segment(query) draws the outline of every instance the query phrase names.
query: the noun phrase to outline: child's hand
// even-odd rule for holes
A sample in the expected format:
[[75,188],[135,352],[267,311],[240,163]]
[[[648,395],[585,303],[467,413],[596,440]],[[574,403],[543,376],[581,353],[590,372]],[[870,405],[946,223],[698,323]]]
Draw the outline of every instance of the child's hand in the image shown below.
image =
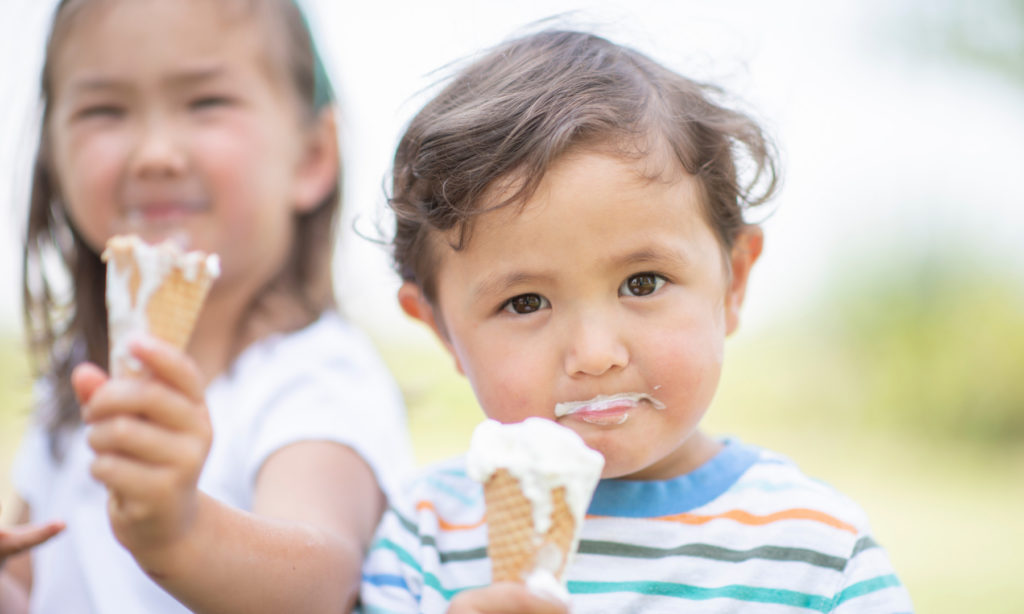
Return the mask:
[[528,591],[524,585],[503,581],[484,588],[460,592],[452,601],[447,614],[568,614],[568,607],[564,604],[538,597]]
[[96,365],[82,364],[72,374],[72,383],[83,408],[83,421],[92,426],[87,440],[97,456],[91,467],[92,475],[106,486],[110,494],[108,508],[113,530],[117,538],[136,558],[170,548],[187,533],[195,517],[199,497],[197,483],[212,441],[212,429],[203,397],[202,377],[193,361],[180,351],[152,337],[142,337],[131,342],[130,350],[152,374],[150,378],[110,380]]
[[23,525],[10,528],[0,528],[0,568],[2,568],[7,558],[23,552],[43,543],[64,529],[64,522],[52,521],[43,524],[31,525]]

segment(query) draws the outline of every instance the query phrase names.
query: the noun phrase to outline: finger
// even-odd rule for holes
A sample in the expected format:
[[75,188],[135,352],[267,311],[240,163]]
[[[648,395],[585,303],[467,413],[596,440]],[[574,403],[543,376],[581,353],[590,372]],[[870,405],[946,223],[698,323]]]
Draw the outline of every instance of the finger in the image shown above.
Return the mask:
[[64,522],[54,521],[39,525],[20,526],[0,532],[0,560],[36,546],[46,541],[64,529]]
[[96,365],[91,363],[82,363],[73,370],[71,377],[71,383],[80,406],[86,405],[96,390],[109,379],[105,372]]
[[203,442],[130,415],[122,414],[97,423],[88,430],[88,443],[97,454],[115,454],[148,464],[169,464],[191,466],[202,465],[205,456],[206,448]]
[[83,419],[86,423],[93,424],[124,414],[132,415],[152,421],[168,429],[179,431],[193,431],[207,422],[204,406],[199,405],[161,382],[143,379],[116,379],[109,381],[94,393],[89,403],[83,411]]
[[195,362],[183,352],[167,343],[149,335],[141,335],[130,341],[129,348],[133,355],[149,368],[152,374],[195,401],[202,401],[204,397],[204,387],[203,378]]
[[[567,614],[568,610],[565,604],[541,598],[530,593],[524,585],[508,582],[500,582],[478,591],[468,591],[459,595],[462,600],[459,611],[476,612],[483,614]],[[456,605],[453,600],[452,605]]]
[[171,469],[161,466],[144,464],[127,458],[109,454],[98,455],[91,465],[90,471],[94,478],[104,484],[119,501],[123,502],[123,508],[145,513],[161,506],[168,496],[177,490],[178,482],[177,474]]

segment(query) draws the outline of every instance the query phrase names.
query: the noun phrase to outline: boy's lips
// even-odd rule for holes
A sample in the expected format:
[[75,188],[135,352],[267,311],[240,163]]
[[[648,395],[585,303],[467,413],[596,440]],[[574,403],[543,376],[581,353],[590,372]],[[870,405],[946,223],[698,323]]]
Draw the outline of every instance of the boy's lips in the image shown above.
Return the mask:
[[575,401],[556,404],[555,415],[559,418],[564,416],[573,415],[589,423],[601,425],[618,425],[624,423],[629,416],[630,411],[645,402],[655,409],[665,409],[664,405],[649,394],[632,392],[628,393],[619,393],[611,396],[601,395],[587,401]]

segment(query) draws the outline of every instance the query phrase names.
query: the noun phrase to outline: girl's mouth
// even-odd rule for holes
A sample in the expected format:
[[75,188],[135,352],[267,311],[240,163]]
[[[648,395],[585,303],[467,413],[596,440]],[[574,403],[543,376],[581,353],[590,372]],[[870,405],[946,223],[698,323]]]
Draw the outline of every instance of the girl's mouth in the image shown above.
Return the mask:
[[587,401],[576,401],[556,404],[555,414],[558,418],[569,415],[575,416],[589,423],[605,426],[620,425],[628,419],[631,410],[639,407],[641,403],[645,402],[655,409],[664,409],[665,405],[647,393],[619,393],[611,396],[601,395]]
[[126,220],[130,226],[162,225],[171,224],[178,222],[192,215],[206,211],[208,207],[204,201],[164,201],[135,206],[131,206],[127,208]]

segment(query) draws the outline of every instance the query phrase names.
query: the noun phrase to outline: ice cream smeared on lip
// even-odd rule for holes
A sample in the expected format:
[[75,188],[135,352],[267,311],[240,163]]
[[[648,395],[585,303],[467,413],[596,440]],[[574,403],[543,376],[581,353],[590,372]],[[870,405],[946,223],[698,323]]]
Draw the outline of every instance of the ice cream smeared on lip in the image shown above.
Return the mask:
[[[168,317],[192,317],[183,326],[188,329],[182,334],[163,339],[177,345],[183,346],[210,284],[220,275],[219,259],[216,254],[209,255],[199,251],[185,252],[172,240],[155,245],[149,245],[134,235],[112,237],[108,242],[101,258],[107,265],[106,296],[110,346],[110,362],[111,374],[116,377],[141,371],[141,366],[128,349],[130,339],[141,333],[158,333],[162,331],[154,331],[151,319],[154,315],[152,300],[164,288],[166,296],[161,297],[170,309],[183,313],[171,313]],[[185,285],[185,295],[167,290],[169,282],[176,282],[174,290]],[[177,322],[169,322],[168,327],[173,331]],[[165,315],[168,309],[162,309],[160,315]]]
[[[488,482],[500,471],[506,472],[516,480],[523,496],[529,501],[532,518],[534,548],[533,569],[526,569],[520,579],[529,587],[547,594],[557,593],[560,599],[565,592],[552,587],[552,578],[556,587],[564,580],[564,571],[569,565],[578,544],[584,517],[604,465],[604,458],[600,453],[590,449],[576,433],[550,420],[529,417],[524,422],[504,425],[494,420],[487,420],[475,429],[466,459],[468,476],[489,488]],[[553,528],[553,516],[556,511],[556,490],[560,498],[564,492],[564,503],[557,503],[563,510],[567,506],[572,518],[572,539],[568,551],[564,552],[555,544],[545,539]]]
[[628,392],[611,395],[601,395],[586,401],[574,401],[556,404],[555,411],[556,418],[575,414],[587,422],[603,425],[615,425],[624,423],[629,415],[628,411],[638,406],[645,401],[657,410],[665,409],[665,405],[649,394],[645,393]]

